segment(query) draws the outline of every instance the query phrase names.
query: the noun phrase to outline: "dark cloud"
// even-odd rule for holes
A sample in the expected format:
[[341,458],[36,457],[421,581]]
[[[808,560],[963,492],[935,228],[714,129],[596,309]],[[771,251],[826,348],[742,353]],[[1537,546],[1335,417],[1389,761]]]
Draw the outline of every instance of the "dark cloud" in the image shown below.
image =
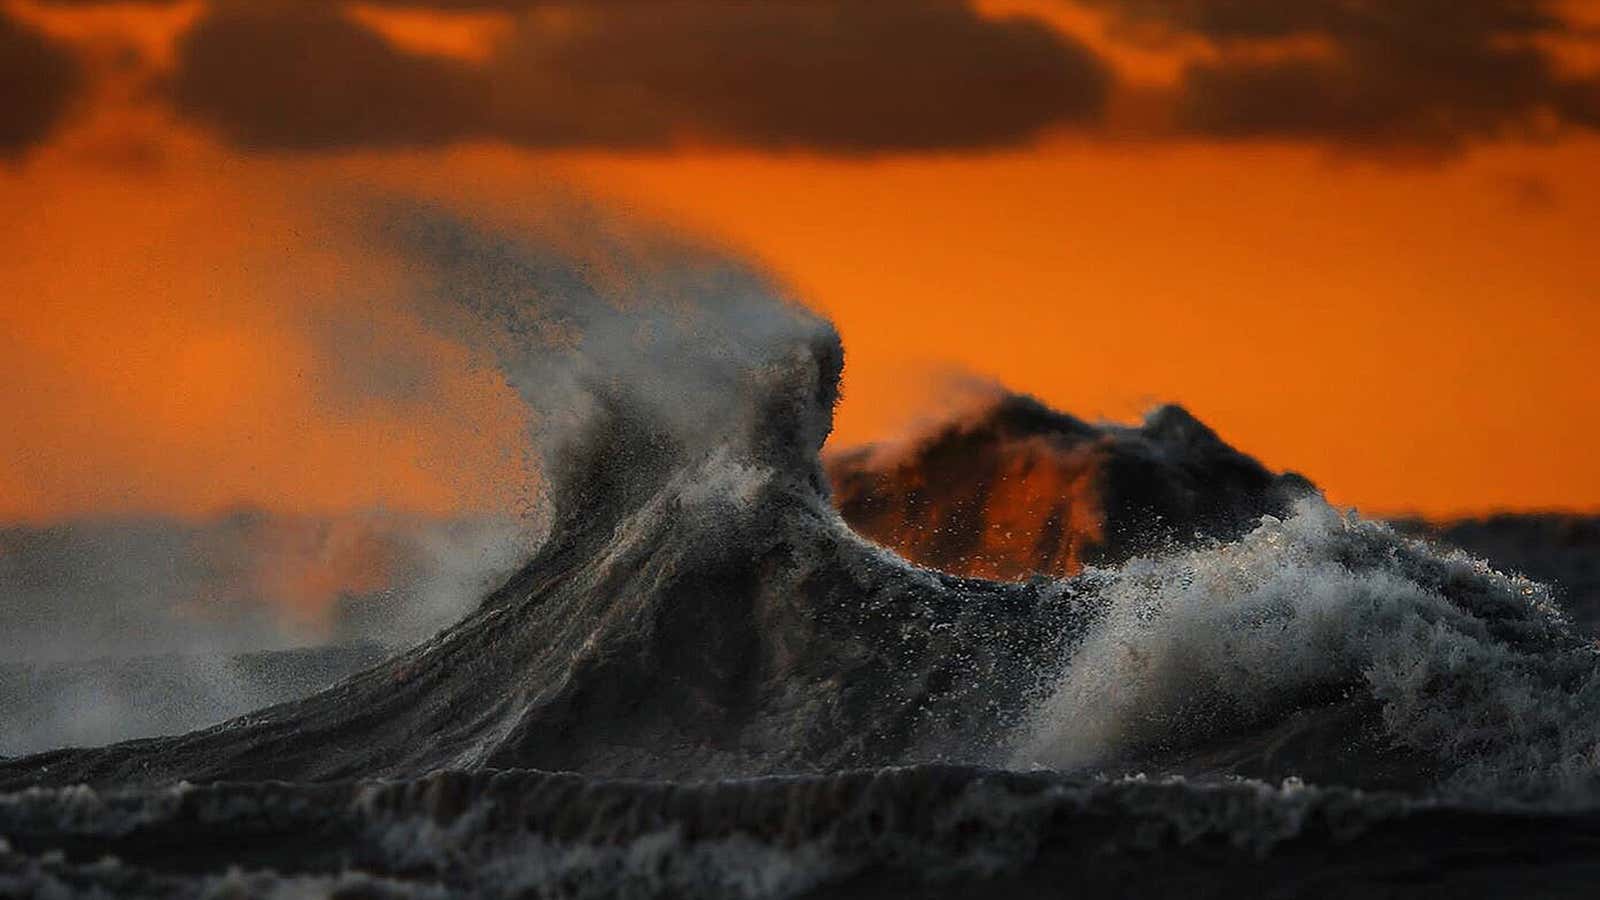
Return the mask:
[[1007,144],[1025,140],[1046,126],[1092,118],[1102,103],[1108,78],[1092,56],[1033,20],[982,20],[960,3],[779,2],[733,6],[725,4],[617,5],[575,29],[554,33],[529,28],[508,50],[497,72],[518,102],[508,124],[518,138],[535,143],[585,142],[655,144],[679,132],[714,141],[769,147],[809,147],[851,151]]
[[4,96],[0,100],[0,158],[18,156],[50,135],[62,121],[83,80],[79,63],[70,50],[0,10],[0,85],[4,86]]
[[[1177,104],[1178,124],[1187,131],[1220,138],[1288,137],[1370,146],[1449,151],[1473,139],[1534,134],[1565,126],[1596,126],[1595,84],[1563,75],[1538,39],[1578,36],[1578,29],[1555,14],[1549,4],[1532,0],[1302,0],[1093,0],[1116,9],[1135,24],[1207,38],[1222,50],[1222,59],[1192,64],[1185,72]],[[1262,45],[1287,39],[1310,40],[1320,52],[1284,52],[1262,57]]]
[[[982,17],[967,0],[662,0],[371,0],[371,5],[407,10],[506,13],[516,24],[485,62],[473,62],[410,51],[342,13],[340,3],[217,2],[182,40],[169,94],[178,109],[241,147],[283,150],[425,146],[478,138],[525,146],[654,149],[689,144],[843,153],[981,148],[1018,145],[1055,126],[1098,127],[1113,77],[1092,51],[1036,19]],[[1563,18],[1550,0],[1063,0],[1107,8],[1135,27],[1129,34],[1201,38],[1217,51],[1191,63],[1167,99],[1175,134],[1212,139],[1287,139],[1374,150],[1446,155],[1474,141],[1600,128],[1600,78],[1562,71],[1551,41],[1600,43],[1600,36]]]
[[[473,12],[518,11],[548,5],[561,0],[358,0],[365,5],[407,10],[429,10]],[[91,7],[111,5],[157,7],[173,6],[189,0],[37,0],[41,5],[63,7]],[[253,5],[257,7],[276,5],[282,8],[313,8],[330,5],[320,0],[210,0],[216,4],[231,3],[238,6]],[[633,0],[586,0],[594,3],[617,2],[633,2]]]
[[1095,55],[1035,19],[985,19],[955,0],[801,0],[735,4],[694,0],[676,3],[543,4],[552,15],[527,16],[487,63],[480,65],[407,52],[349,19],[317,7],[228,7],[215,9],[182,39],[171,94],[178,108],[242,145],[265,148],[327,148],[366,145],[421,145],[490,137],[528,146],[662,147],[684,142],[842,152],[978,147],[1021,143],[1046,128],[1095,119],[1105,100],[1110,77]]
[[1448,149],[1470,139],[1533,132],[1561,117],[1561,105],[1544,58],[1532,51],[1475,52],[1438,48],[1406,54],[1390,54],[1385,47],[1348,47],[1339,59],[1327,61],[1292,61],[1195,65],[1188,70],[1179,109],[1180,122],[1190,130],[1221,137],[1288,137],[1319,138],[1375,145],[1418,145]]
[[1118,11],[1129,20],[1222,39],[1277,38],[1309,34],[1350,35],[1362,32],[1401,31],[1417,36],[1429,31],[1439,40],[1448,41],[1481,34],[1563,27],[1565,21],[1550,11],[1546,0],[1306,0],[1085,0]]
[[463,64],[441,58],[403,53],[377,34],[332,11],[319,8],[252,9],[243,7],[214,11],[180,39],[180,64],[170,86],[172,100],[181,111],[218,129],[228,139],[243,146],[299,149],[366,144],[429,144],[461,137],[481,121],[486,99],[475,75]]

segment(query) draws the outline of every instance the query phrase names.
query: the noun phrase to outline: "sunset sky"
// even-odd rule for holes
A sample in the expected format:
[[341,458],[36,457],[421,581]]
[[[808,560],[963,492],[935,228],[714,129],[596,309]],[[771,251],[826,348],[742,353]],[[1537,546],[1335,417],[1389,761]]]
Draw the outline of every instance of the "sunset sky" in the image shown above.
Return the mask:
[[835,442],[868,442],[937,412],[962,381],[991,380],[1087,418],[1132,419],[1157,402],[1179,402],[1270,467],[1302,471],[1337,501],[1374,513],[1471,514],[1504,509],[1600,510],[1600,375],[1600,3],[1520,0],[777,0],[753,3],[608,0],[384,0],[366,3],[9,1],[0,9],[0,520],[44,521],[132,512],[198,516],[240,504],[311,513],[384,505],[434,514],[516,504],[528,487],[519,413],[503,383],[386,305],[407,274],[346,238],[329,210],[356,192],[423,197],[532,234],[553,193],[576,191],[629,218],[660,223],[754,262],[839,326],[849,360]]

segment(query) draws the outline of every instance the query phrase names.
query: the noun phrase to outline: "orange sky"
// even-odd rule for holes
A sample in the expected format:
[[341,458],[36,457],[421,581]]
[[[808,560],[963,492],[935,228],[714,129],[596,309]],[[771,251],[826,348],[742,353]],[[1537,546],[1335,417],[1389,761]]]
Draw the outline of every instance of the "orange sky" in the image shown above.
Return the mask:
[[572,167],[594,188],[727,237],[782,272],[837,322],[846,340],[849,372],[838,437],[867,440],[896,413],[906,369],[940,361],[983,375],[1082,415],[1129,418],[1159,401],[1182,402],[1232,441],[1275,467],[1301,469],[1339,501],[1381,511],[1414,510],[1439,515],[1503,508],[1600,506],[1600,474],[1591,463],[1600,433],[1592,349],[1600,322],[1600,140],[1549,148],[1488,150],[1442,169],[1340,163],[1306,150],[1061,146],[1020,154],[865,164],[753,158],[577,161]]
[[[434,400],[380,398],[354,405],[327,395],[313,326],[333,308],[379,318],[377,333],[404,332],[374,296],[396,276],[321,229],[308,197],[351,183],[396,186],[516,219],[551,180],[569,181],[617,206],[678,226],[757,259],[839,324],[849,360],[836,440],[870,441],[938,404],[939,371],[953,369],[990,378],[1080,415],[1131,418],[1155,402],[1178,401],[1271,467],[1301,470],[1339,501],[1371,511],[1450,515],[1500,509],[1600,509],[1600,421],[1590,348],[1600,326],[1600,139],[1580,136],[1549,144],[1486,144],[1445,162],[1351,159],[1308,145],[1056,137],[1013,150],[849,158],[720,150],[531,152],[479,144],[450,150],[247,157],[134,102],[83,117],[50,146],[1,172],[0,292],[0,520],[137,512],[195,515],[242,502],[302,512],[385,504],[432,513],[516,505],[528,490],[507,392],[454,348],[420,333],[395,336],[404,351],[435,357]],[[494,21],[458,20],[436,33],[437,52],[470,55]],[[160,47],[185,20],[182,8],[148,13],[169,23],[142,38]],[[1161,54],[1127,50],[1127,64],[1158,80]],[[395,34],[427,43],[426,21],[395,20]],[[68,11],[48,16],[96,33]]]

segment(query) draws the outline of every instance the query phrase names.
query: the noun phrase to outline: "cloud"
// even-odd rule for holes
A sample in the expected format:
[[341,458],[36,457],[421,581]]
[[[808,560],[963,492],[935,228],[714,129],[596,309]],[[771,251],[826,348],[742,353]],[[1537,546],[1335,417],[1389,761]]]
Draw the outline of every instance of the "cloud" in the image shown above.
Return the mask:
[[742,4],[692,0],[678,3],[551,3],[524,17],[483,65],[410,52],[326,7],[216,7],[179,41],[178,65],[168,91],[177,108],[243,146],[273,150],[428,145],[468,139],[496,139],[533,147],[663,148],[687,143],[845,153],[1000,146],[1024,142],[1047,128],[1092,122],[1102,109],[1111,78],[1100,60],[1076,42],[1031,18],[987,19],[956,0],[792,0]]
[[47,36],[10,17],[0,8],[0,84],[5,85],[5,96],[0,101],[0,158],[17,157],[52,134],[64,118],[83,81],[80,64],[70,51]]
[[[1444,157],[1476,142],[1547,137],[1600,127],[1600,28],[1568,18],[1559,0],[1296,0],[1055,0],[1107,10],[1119,25],[1090,43],[1155,42],[1181,64],[1176,85],[1156,91],[1129,84],[1152,113],[1134,122],[1106,112],[1116,74],[1097,53],[1038,16],[980,14],[978,0],[672,0],[363,0],[359,3],[227,2],[217,0],[181,39],[165,95],[180,112],[240,148],[281,151],[424,147],[487,139],[524,147],[653,150],[704,146],[843,154],[983,149],[1024,145],[1054,128],[1165,140],[1290,140],[1369,152]],[[437,24],[473,50],[447,54],[421,39]],[[45,0],[53,5],[93,5],[104,0]]]
[[399,51],[377,34],[332,11],[317,6],[305,9],[236,7],[212,11],[179,41],[180,64],[170,86],[171,100],[183,112],[218,129],[226,138],[243,146],[288,149],[312,149],[329,146],[435,144],[463,136],[482,119],[483,95],[478,79],[461,63]]
[[[1183,132],[1217,138],[1290,138],[1372,147],[1449,152],[1472,140],[1537,135],[1565,128],[1599,125],[1596,80],[1563,73],[1548,42],[1553,39],[1592,41],[1596,38],[1540,0],[1393,0],[1377,3],[1360,0],[1308,0],[1292,3],[1252,0],[1090,0],[1115,9],[1129,24],[1181,37],[1199,37],[1219,52],[1188,64],[1178,89],[1176,119]],[[1294,40],[1316,48],[1313,52],[1261,52]]]

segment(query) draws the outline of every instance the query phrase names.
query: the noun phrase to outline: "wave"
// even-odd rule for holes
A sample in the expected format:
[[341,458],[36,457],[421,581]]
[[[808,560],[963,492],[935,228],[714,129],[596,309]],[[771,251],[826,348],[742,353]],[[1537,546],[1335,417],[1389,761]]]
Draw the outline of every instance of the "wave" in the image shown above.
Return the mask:
[[1503,513],[1481,519],[1465,519],[1436,523],[1402,520],[1395,523],[1400,530],[1425,536],[1489,560],[1499,570],[1521,573],[1551,586],[1563,608],[1583,634],[1600,634],[1600,516],[1565,513]]
[[1138,427],[1089,423],[1050,409],[1033,398],[996,389],[986,402],[911,439],[828,454],[825,462],[838,508],[854,529],[922,565],[967,575],[1012,579],[1035,574],[1070,577],[1087,565],[1117,564],[1135,555],[1205,538],[1233,539],[1251,529],[1264,514],[1285,516],[1296,498],[1316,491],[1302,475],[1274,473],[1228,444],[1183,408],[1169,405],[1154,409]]
[[1004,889],[1025,896],[1057,894],[1065,883],[1088,896],[1250,893],[1311,897],[1412,896],[1418,888],[1475,895],[1589,896],[1600,821],[1593,813],[1510,811],[1296,784],[1196,784],[1178,780],[1084,779],[1053,774],[925,767],[711,782],[630,781],[525,771],[444,772],[401,782],[188,785],[152,790],[40,789],[0,798],[0,888],[72,895],[98,891],[119,896],[626,897],[784,898],[917,896],[951,899]]
[[[1238,763],[1263,749],[1246,739],[1215,753],[1218,736],[1271,734],[1272,765],[1284,772],[1357,785],[1399,776],[1397,759],[1413,787],[1588,798],[1600,769],[1600,658],[1593,643],[1575,635],[1545,585],[1498,572],[1462,552],[1399,536],[1393,530],[1307,498],[1287,520],[1270,519],[1235,543],[1134,560],[1117,570],[1094,574],[1103,613],[1074,651],[1064,677],[1043,703],[1019,760],[1073,769],[1152,757],[1186,769],[1207,760]],[[1340,727],[1316,733],[1304,719],[1330,718]],[[1299,743],[1286,740],[1285,723],[1301,730]]]
[[[1278,885],[1341,842],[1366,856],[1355,880],[1402,877],[1406,866],[1449,859],[1450,846],[1489,847],[1486,834],[1526,827],[1504,846],[1525,854],[1538,838],[1575,861],[1593,844],[1600,690],[1594,646],[1575,634],[1544,587],[1443,547],[1333,509],[1312,493],[1264,517],[1245,500],[1224,527],[1122,562],[1063,577],[999,582],[922,568],[856,534],[834,508],[820,455],[839,393],[844,351],[833,328],[755,282],[694,257],[666,281],[709,299],[612,302],[583,273],[452,220],[414,211],[385,235],[430,275],[429,315],[486,348],[545,423],[540,442],[548,534],[519,571],[452,627],[321,692],[188,734],[0,760],[0,876],[152,893],[293,888],[409,895],[445,892],[734,896],[874,896],[939,880],[1048,887],[1067,877],[1180,888],[1186,875]],[[1197,477],[1183,454],[1225,456],[1210,439],[1167,442],[1142,491],[1101,497],[1159,495],[1163,478]],[[77,860],[70,849],[116,850],[132,869]],[[1175,866],[1171,880],[1147,870],[1148,839]],[[1506,886],[1526,871],[1504,857]]]
[[827,323],[692,258],[690,282],[708,298],[682,311],[612,300],[582,289],[580,265],[553,270],[552,261],[456,221],[412,210],[390,239],[436,270],[440,292],[429,312],[490,349],[514,385],[560,426],[541,435],[550,535],[520,572],[456,625],[391,660],[303,700],[270,708],[189,735],[49,754],[0,766],[0,785],[405,777],[445,768],[493,766],[673,777],[812,771],[912,760],[993,760],[1022,715],[1041,660],[1052,660],[1078,609],[1070,584],[995,584],[918,569],[851,533],[831,506],[817,453],[829,431],[843,359],[838,337]]
[[837,336],[822,322],[744,377],[755,405],[740,418],[749,429],[697,447],[678,439],[627,397],[594,394],[604,409],[558,459],[552,535],[530,564],[459,624],[410,651],[307,699],[261,711],[184,737],[49,755],[0,767],[3,785],[417,776],[437,769],[484,766],[675,778],[771,774],[924,762],[1041,765],[1064,770],[1156,764],[1175,772],[1311,777],[1330,783],[1429,790],[1473,785],[1521,794],[1571,792],[1595,772],[1595,651],[1574,635],[1542,586],[1304,498],[1286,520],[1269,517],[1241,540],[1148,556],[1066,580],[993,583],[918,568],[854,535],[830,505],[819,459],[843,361]]

